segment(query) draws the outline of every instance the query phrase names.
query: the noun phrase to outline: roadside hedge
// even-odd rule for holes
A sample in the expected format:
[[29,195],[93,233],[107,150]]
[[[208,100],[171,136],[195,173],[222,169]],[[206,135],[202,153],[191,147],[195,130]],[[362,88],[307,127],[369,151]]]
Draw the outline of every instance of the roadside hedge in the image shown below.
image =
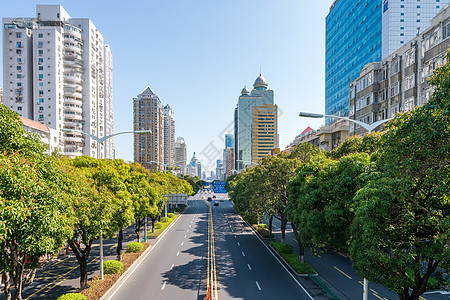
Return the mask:
[[111,261],[107,261],[103,262],[104,269],[104,273],[107,274],[115,274],[120,273],[123,269],[123,265],[120,261],[114,260],[109,260]]
[[135,242],[130,242],[127,246],[127,253],[134,253],[139,252],[143,250],[143,245],[141,243]]
[[59,297],[58,300],[87,300],[86,296],[83,295],[79,293],[68,293]]

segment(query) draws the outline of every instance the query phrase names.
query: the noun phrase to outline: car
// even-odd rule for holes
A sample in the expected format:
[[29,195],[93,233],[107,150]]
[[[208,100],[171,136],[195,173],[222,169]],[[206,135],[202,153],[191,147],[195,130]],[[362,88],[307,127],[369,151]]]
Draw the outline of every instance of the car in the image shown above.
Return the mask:
[[219,202],[218,201],[214,201],[214,206],[219,206]]
[[212,198],[210,197],[207,198],[208,201],[212,201]]
[[215,199],[216,197],[214,194],[213,198]]

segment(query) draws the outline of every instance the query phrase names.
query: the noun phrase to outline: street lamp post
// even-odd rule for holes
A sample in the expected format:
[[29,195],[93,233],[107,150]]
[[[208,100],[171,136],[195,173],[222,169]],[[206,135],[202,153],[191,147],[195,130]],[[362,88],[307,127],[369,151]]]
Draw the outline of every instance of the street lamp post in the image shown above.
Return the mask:
[[[320,118],[327,117],[341,119],[349,121],[355,123],[359,125],[367,130],[369,134],[375,129],[382,124],[387,122],[391,120],[391,118],[383,120],[380,120],[371,124],[366,123],[361,121],[351,119],[347,117],[342,117],[338,116],[321,114],[315,113],[300,112],[298,117],[316,118]],[[368,298],[368,281],[365,277],[364,279],[363,286],[363,300],[367,300]]]
[[[128,131],[120,132],[106,136],[102,137],[101,138],[91,134],[85,132],[80,130],[64,129],[62,129],[62,131],[67,132],[74,132],[91,137],[92,138],[97,142],[97,158],[100,158],[100,145],[106,140],[110,138],[118,135],[131,133],[134,134],[143,134],[152,133],[152,131],[150,130],[134,131]],[[103,266],[103,245],[102,230],[100,230],[99,238],[100,244],[100,275],[102,281],[104,277]]]
[[319,114],[315,113],[300,112],[298,117],[316,118],[320,118],[327,117],[341,119],[349,121],[357,124],[366,129],[370,133],[376,128],[382,124],[386,122],[391,120],[391,118],[377,121],[371,124],[366,123],[361,121],[351,119],[347,117],[344,117],[332,115]]

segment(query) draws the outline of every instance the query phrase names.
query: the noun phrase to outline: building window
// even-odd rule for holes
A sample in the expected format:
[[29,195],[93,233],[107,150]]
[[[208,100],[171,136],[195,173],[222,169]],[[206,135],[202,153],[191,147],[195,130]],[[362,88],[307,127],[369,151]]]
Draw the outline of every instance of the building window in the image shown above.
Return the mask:
[[44,119],[44,115],[42,114],[40,114],[39,117],[40,120],[43,120]]
[[43,66],[39,66],[38,70],[39,68],[39,71],[43,71]]
[[22,111],[22,107],[20,106],[18,106],[17,109],[18,111]]
[[39,56],[42,56],[43,54],[43,50],[39,50],[38,52]]
[[22,62],[21,58],[17,58],[17,62],[20,63]]
[[43,38],[43,34],[38,34],[38,38]]
[[21,54],[22,52],[22,50],[20,49],[16,49],[16,54]]
[[16,45],[17,48],[22,48],[22,46],[21,42],[17,42]]
[[39,103],[43,103],[44,101],[44,99],[43,98],[39,98]]
[[43,90],[39,90],[39,95],[42,96],[43,96],[44,92]]
[[18,66],[16,67],[18,71],[21,71],[21,69],[22,71],[21,66]]
[[16,33],[16,37],[19,38],[21,38],[22,34],[21,36],[21,33]]
[[22,79],[21,74],[17,74],[17,78],[20,79],[21,77]]
[[43,74],[39,74],[39,79],[42,80],[43,78]]
[[21,82],[17,82],[17,86],[20,87],[22,86],[22,83]]

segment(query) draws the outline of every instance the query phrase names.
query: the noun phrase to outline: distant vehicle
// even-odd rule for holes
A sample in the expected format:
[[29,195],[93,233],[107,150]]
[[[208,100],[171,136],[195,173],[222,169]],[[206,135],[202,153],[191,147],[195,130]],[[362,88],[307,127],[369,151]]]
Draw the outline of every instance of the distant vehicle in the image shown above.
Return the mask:
[[216,197],[214,194],[213,198],[215,199]]
[[214,206],[219,206],[219,202],[218,201],[214,201]]
[[210,197],[207,198],[208,201],[212,201],[212,198]]

